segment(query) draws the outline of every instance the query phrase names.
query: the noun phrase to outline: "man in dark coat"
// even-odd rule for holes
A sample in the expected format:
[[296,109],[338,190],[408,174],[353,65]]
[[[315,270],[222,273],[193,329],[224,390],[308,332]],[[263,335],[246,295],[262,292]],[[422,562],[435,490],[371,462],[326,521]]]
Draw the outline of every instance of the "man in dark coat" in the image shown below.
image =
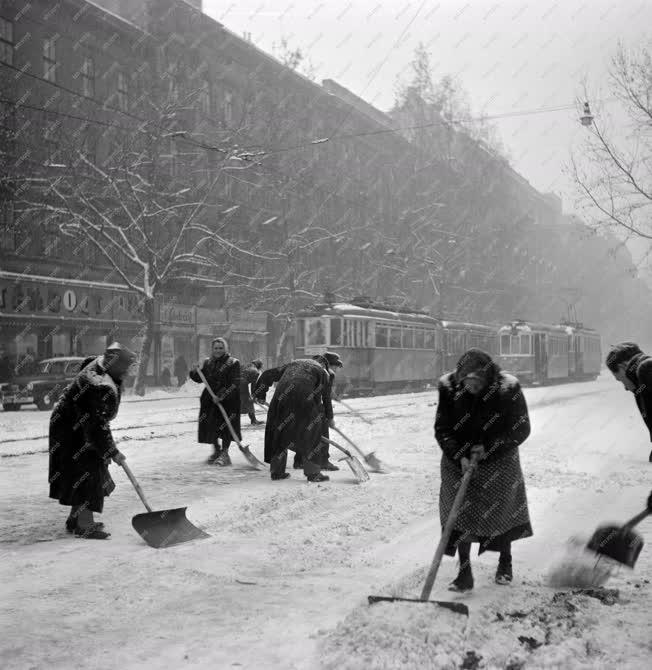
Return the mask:
[[480,460],[453,530],[446,552],[453,557],[457,546],[460,562],[459,573],[450,590],[465,591],[474,588],[470,560],[470,542],[479,542],[479,553],[487,550],[501,552],[495,578],[497,584],[509,584],[512,580],[511,542],[532,536],[523,474],[521,470],[518,447],[530,434],[530,424],[526,402],[517,379],[501,371],[488,354],[478,349],[470,349],[459,359],[455,372],[444,375],[439,381],[439,396],[435,424],[435,436],[442,450],[440,501],[440,521],[443,528],[447,520],[463,474],[469,467],[471,454],[478,454]]
[[94,522],[93,512],[102,513],[104,497],[110,495],[115,486],[108,469],[109,460],[121,464],[126,458],[117,448],[112,437],[109,423],[117,414],[121,400],[123,380],[135,358],[134,354],[118,343],[114,343],[98,358],[90,357],[85,360],[74,381],[65,389],[54,408],[50,419],[49,440],[49,496],[72,508],[66,523],[67,530],[88,539],[107,539],[110,534],[102,530],[103,524]]
[[[324,415],[322,423],[322,436],[328,439],[330,438],[330,425],[334,417],[332,402],[332,395],[335,378],[335,369],[343,367],[341,359],[339,355],[333,352],[327,352],[323,354],[329,364],[328,373],[329,377],[328,402],[324,404]],[[330,446],[326,443],[322,443],[321,448],[321,461],[322,469],[328,471],[338,471],[339,467],[330,461]],[[294,458],[293,469],[303,469],[303,459],[300,453],[296,452]],[[320,355],[313,356],[313,360],[319,360]]]
[[[271,476],[272,480],[281,480],[291,476],[286,471],[288,449],[301,455],[303,459],[303,471],[309,482],[325,482],[330,478],[321,473],[323,443],[321,439],[324,416],[330,404],[329,362],[323,355],[313,359],[299,359],[277,368],[268,369],[257,380],[254,390],[254,396],[263,402],[270,385],[277,383],[274,395],[269,405],[265,435],[265,462],[270,463]],[[334,426],[331,406],[330,424]]]
[[262,370],[263,364],[260,359],[255,359],[246,367],[242,374],[240,388],[240,392],[241,414],[248,414],[251,425],[259,425],[265,423],[256,419],[255,411],[250,384],[252,389]]
[[[644,354],[638,345],[632,342],[623,342],[612,348],[606,358],[606,365],[616,379],[622,383],[626,390],[634,394],[637,406],[649,432],[652,442],[652,357]],[[652,462],[652,450],[649,455],[649,462]]]
[[[224,409],[237,438],[241,441],[240,414],[240,362],[229,355],[228,344],[224,338],[217,338],[212,341],[212,356],[204,361],[201,370],[213,392]],[[228,425],[206,387],[200,398],[200,407],[198,427],[198,442],[213,445],[214,450],[207,463],[222,466],[232,465],[228,451],[232,438]],[[190,378],[197,383],[203,383],[198,371],[199,366],[195,365],[189,374]]]

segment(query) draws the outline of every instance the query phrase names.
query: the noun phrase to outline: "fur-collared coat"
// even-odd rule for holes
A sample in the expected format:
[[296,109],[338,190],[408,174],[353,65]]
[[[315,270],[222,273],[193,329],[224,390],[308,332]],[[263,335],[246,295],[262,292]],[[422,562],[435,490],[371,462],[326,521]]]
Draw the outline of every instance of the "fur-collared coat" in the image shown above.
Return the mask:
[[526,402],[517,378],[499,370],[495,364],[490,364],[487,389],[475,396],[467,392],[455,372],[444,375],[439,381],[439,399],[435,422],[435,436],[442,450],[440,501],[440,523],[444,527],[462,478],[461,457],[469,458],[472,446],[482,444],[488,456],[478,464],[476,474],[472,479],[446,551],[450,555],[454,555],[456,541],[480,542],[480,553],[486,550],[499,551],[503,541],[515,541],[532,535],[524,480],[520,464],[518,448],[530,434],[530,424]]
[[649,432],[651,441],[652,441],[652,357],[642,353],[636,355],[628,362],[626,370],[626,375],[635,385],[635,389],[633,392],[637,406]]
[[103,508],[103,499],[114,490],[115,486],[107,468],[111,458],[117,451],[108,423],[117,415],[122,393],[122,386],[114,381],[103,366],[103,357],[101,356],[85,366],[70,385],[65,389],[52,411],[49,430],[49,497],[58,500],[60,504],[74,506],[86,504],[91,511],[101,513]]

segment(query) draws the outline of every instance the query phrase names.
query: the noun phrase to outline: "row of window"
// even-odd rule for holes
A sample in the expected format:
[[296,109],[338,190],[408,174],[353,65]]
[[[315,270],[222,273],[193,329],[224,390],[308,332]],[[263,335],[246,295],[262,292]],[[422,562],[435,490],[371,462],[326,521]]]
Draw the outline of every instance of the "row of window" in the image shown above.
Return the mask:
[[[52,83],[57,83],[57,75],[59,66],[58,57],[58,36],[52,36],[43,40],[42,51],[42,70],[44,79]],[[80,80],[80,91],[83,96],[90,98],[94,98],[96,94],[96,71],[95,62],[92,57],[85,57],[82,62],[80,70],[72,77]],[[14,46],[13,23],[5,18],[0,17],[0,61],[12,65],[14,60]],[[116,77],[115,106],[122,111],[129,111],[129,80],[126,72],[118,72]],[[205,116],[210,116],[213,111],[213,105],[211,87],[208,81],[204,80],[199,87],[197,103],[198,107]],[[234,114],[233,93],[226,91],[222,100],[222,113],[226,124],[232,123]],[[169,75],[168,93],[171,101],[179,101],[179,95],[176,77]]]

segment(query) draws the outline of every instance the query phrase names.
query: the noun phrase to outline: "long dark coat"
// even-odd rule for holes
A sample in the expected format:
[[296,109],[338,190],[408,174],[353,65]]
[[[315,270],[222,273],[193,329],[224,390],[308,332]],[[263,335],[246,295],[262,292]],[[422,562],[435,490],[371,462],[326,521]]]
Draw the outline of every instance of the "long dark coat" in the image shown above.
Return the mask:
[[252,389],[259,376],[260,372],[254,365],[251,364],[246,367],[242,373],[240,387],[240,410],[241,414],[248,414],[254,411],[254,405],[252,400],[250,399],[249,384],[252,384]]
[[486,550],[499,551],[502,540],[511,541],[532,536],[524,481],[519,458],[518,446],[525,441],[531,430],[526,402],[517,379],[501,371],[492,363],[488,388],[478,396],[468,393],[453,373],[445,374],[439,381],[439,399],[435,423],[435,436],[443,452],[441,463],[440,520],[443,529],[449,514],[462,477],[461,457],[470,458],[471,446],[483,444],[488,457],[479,463],[476,474],[472,479],[446,551],[447,555],[454,555],[456,541],[480,542],[480,553]]
[[268,410],[265,434],[265,462],[270,463],[272,459],[286,449],[294,451],[305,459],[318,463],[321,462],[323,421],[328,412],[332,419],[332,408],[330,396],[330,381],[327,369],[319,363],[311,359],[298,359],[281,367],[268,369],[259,377],[254,390],[255,396],[263,401],[267,391],[273,383],[278,382]]
[[634,396],[638,408],[649,432],[651,441],[652,441],[652,358],[643,353],[634,356],[628,363],[626,370],[626,375],[635,385]]
[[108,464],[112,456],[118,452],[108,423],[117,415],[123,388],[112,379],[103,366],[103,357],[99,357],[88,364],[80,371],[75,379],[62,393],[52,412],[49,429],[49,497],[58,500],[60,504],[72,506],[87,504],[90,511],[101,513],[103,509],[103,499],[114,490],[115,485],[109,473]]
[[[240,364],[237,359],[226,354],[218,358],[207,358],[202,365],[201,369],[209,385],[224,408],[236,435],[241,439],[240,416]],[[218,407],[214,402],[208,391],[205,387],[200,398],[200,408],[198,426],[198,443],[214,444],[219,439],[229,442],[233,440],[228,427]],[[192,380],[199,383],[203,383],[197,371],[192,369],[188,374]]]

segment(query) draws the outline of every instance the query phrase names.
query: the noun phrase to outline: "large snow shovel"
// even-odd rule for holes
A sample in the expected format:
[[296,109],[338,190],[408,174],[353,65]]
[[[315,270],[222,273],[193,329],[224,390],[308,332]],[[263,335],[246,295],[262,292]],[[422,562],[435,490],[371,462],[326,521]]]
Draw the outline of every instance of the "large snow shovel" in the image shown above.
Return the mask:
[[617,562],[633,568],[644,545],[643,537],[632,529],[652,512],[646,509],[621,526],[614,524],[607,524],[599,527],[593,534],[587,545],[587,549],[600,555],[605,556]]
[[360,461],[347,450],[335,442],[327,438],[322,436],[322,441],[337,448],[347,456],[339,460],[344,460],[348,464],[359,483],[370,480],[369,475]]
[[205,386],[221,413],[225,421],[232,436],[232,438],[236,443],[246,459],[253,468],[258,469],[265,468],[265,464],[259,461],[251,452],[248,445],[243,445],[238,438],[227,415],[226,411],[209,385],[200,367],[196,369]]
[[383,464],[376,456],[374,452],[365,455],[359,447],[338,428],[333,428],[336,432],[348,442],[361,456],[369,467],[376,472],[382,473],[387,471]]
[[438,570],[455,523],[457,518],[471,478],[477,466],[478,458],[475,454],[471,456],[469,468],[463,476],[450,513],[445,526],[419,599],[410,599],[397,597],[369,596],[368,601],[370,605],[379,602],[413,602],[418,603],[429,602],[461,614],[469,615],[468,607],[463,603],[447,601],[428,601],[430,596]]
[[121,465],[135,489],[148,512],[139,514],[132,518],[132,525],[149,546],[156,548],[163,548],[198,539],[211,537],[210,535],[196,527],[185,516],[187,507],[157,511],[153,511],[148,503],[140,486],[127,464],[123,461]]

